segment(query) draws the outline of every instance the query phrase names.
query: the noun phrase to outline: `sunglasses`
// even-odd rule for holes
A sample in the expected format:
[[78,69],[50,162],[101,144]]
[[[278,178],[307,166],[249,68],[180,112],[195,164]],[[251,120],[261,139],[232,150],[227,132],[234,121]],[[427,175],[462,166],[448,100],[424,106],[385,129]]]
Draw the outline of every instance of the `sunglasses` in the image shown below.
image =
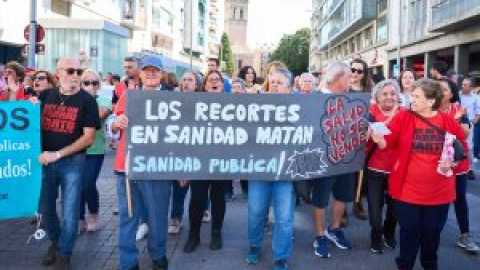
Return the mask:
[[99,81],[97,80],[93,80],[95,81],[83,81],[84,86],[88,87],[89,85],[90,87],[90,83],[92,86],[97,86],[99,85]]
[[73,75],[76,72],[77,75],[80,76],[82,75],[84,71],[83,69],[67,68],[62,68],[61,70],[67,71],[65,72],[69,75]]
[[38,80],[39,81],[43,81],[47,80],[47,76],[33,76],[32,79],[34,81]]
[[363,74],[363,70],[361,69],[359,69],[351,68],[351,71],[352,73]]

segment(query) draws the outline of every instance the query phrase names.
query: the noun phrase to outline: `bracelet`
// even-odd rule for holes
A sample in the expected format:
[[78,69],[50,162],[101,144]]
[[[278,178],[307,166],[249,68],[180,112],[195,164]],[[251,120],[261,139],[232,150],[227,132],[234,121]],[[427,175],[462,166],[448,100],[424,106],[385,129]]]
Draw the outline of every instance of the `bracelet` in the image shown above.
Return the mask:
[[57,159],[61,159],[62,157],[61,153],[59,152],[61,151],[56,151],[56,155]]

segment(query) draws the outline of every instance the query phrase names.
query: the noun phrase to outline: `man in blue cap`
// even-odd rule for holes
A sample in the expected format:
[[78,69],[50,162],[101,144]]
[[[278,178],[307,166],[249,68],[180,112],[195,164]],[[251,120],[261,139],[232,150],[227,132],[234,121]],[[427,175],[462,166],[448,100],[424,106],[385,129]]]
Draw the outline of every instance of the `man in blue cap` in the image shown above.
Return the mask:
[[[166,253],[168,218],[168,212],[170,197],[171,181],[153,180],[147,180],[137,181],[134,179],[130,179],[130,187],[132,210],[132,217],[128,217],[128,206],[125,179],[125,140],[124,131],[128,125],[128,119],[125,109],[125,95],[121,96],[115,110],[115,117],[109,125],[110,130],[114,136],[118,136],[120,142],[118,148],[115,161],[115,172],[117,176],[117,188],[119,215],[119,249],[120,269],[124,270],[139,269],[138,250],[136,243],[136,231],[142,211],[142,203],[148,215],[147,222],[149,228],[147,249],[150,256],[153,261],[153,270],[164,270],[168,269],[168,264]],[[140,68],[141,90],[149,91],[156,90],[162,90],[161,83],[163,65],[161,59],[155,56],[147,56],[142,59],[140,63]]]

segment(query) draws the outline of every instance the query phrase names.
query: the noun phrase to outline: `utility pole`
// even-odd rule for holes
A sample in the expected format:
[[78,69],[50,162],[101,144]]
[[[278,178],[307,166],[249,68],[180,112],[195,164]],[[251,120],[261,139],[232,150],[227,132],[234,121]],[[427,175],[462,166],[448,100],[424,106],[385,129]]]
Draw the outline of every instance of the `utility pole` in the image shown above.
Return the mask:
[[192,64],[193,58],[193,1],[195,0],[189,0],[190,2],[190,70],[193,70],[193,62]]
[[398,26],[398,34],[397,51],[396,64],[398,72],[398,74],[395,74],[395,68],[394,71],[394,76],[399,76],[400,74],[401,67],[400,64],[400,55],[402,36],[402,24],[401,26],[402,20],[402,4],[403,0],[400,0],[398,1],[399,5]]
[[36,7],[37,1],[35,0],[31,0],[30,3],[31,3],[30,10],[30,19],[29,38],[29,42],[28,63],[28,67],[35,68],[35,57],[36,49],[35,51],[36,39],[36,25],[37,27],[36,18],[36,13],[37,5]]

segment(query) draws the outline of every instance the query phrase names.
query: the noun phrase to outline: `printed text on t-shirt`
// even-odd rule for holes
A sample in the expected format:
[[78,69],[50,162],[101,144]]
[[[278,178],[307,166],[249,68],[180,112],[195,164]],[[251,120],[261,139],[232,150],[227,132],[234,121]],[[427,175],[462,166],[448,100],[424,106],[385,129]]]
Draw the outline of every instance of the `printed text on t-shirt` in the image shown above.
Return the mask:
[[42,115],[42,129],[46,131],[50,131],[71,134],[73,134],[75,130],[75,121],[77,120],[78,108],[66,106],[50,104],[45,104]]
[[414,137],[412,145],[412,153],[423,154],[435,154],[433,155],[441,154],[444,140],[444,136],[436,130],[432,128],[427,128],[425,129],[421,128],[417,128],[414,133]]

